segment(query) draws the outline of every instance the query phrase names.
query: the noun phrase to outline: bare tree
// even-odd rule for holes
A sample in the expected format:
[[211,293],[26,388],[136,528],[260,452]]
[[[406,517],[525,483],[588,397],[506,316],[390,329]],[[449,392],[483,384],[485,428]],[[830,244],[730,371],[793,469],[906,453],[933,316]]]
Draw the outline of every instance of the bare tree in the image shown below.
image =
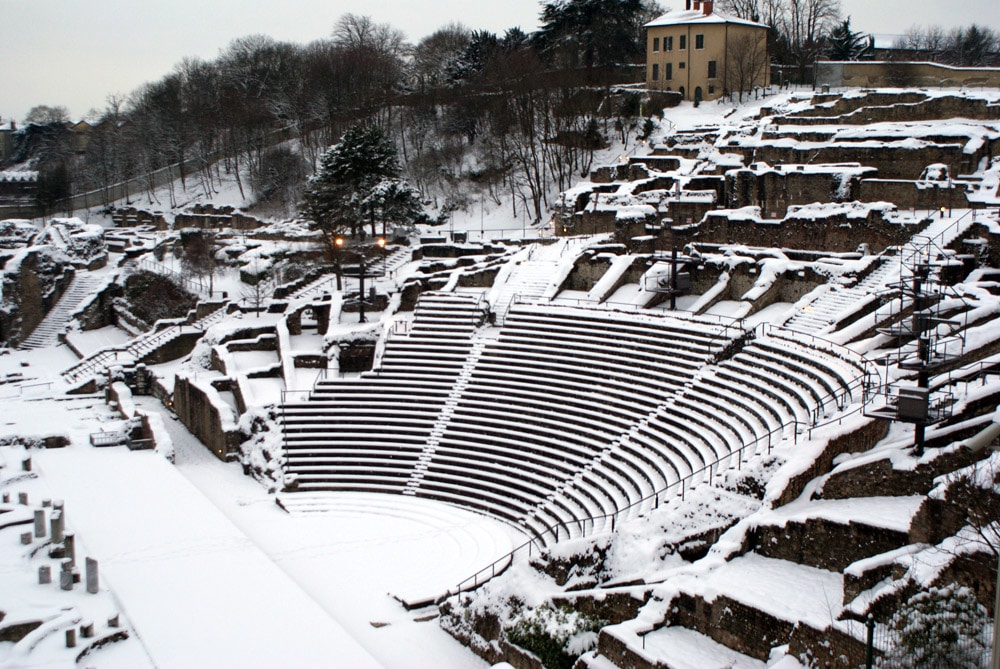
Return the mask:
[[332,32],[334,43],[338,46],[351,49],[367,49],[401,58],[407,54],[409,48],[405,40],[405,35],[399,30],[386,23],[375,23],[371,17],[347,13],[337,21]]
[[252,310],[259,316],[269,300],[273,295],[276,286],[276,282],[272,274],[268,272],[256,276],[254,281],[248,285],[244,284],[241,290],[240,299]]
[[214,291],[214,276],[219,266],[215,256],[215,246],[216,236],[214,232],[200,229],[186,229],[181,232],[181,241],[183,248],[182,267],[186,273],[198,278],[209,278],[209,294]]
[[799,70],[800,77],[804,77],[805,71],[812,65],[823,50],[825,37],[840,19],[841,15],[839,0],[788,0],[787,11],[784,17],[783,31],[791,57]]
[[769,63],[766,40],[754,32],[742,31],[732,37],[727,44],[726,57],[725,85],[730,94],[738,94],[738,100],[742,105],[744,94],[750,93],[754,87],[762,85],[766,82]]
[[783,0],[724,0],[721,4],[723,10],[734,15],[739,18],[760,23],[777,28],[782,23],[786,8]]
[[413,50],[412,73],[417,86],[422,91],[427,88],[444,85],[450,79],[449,68],[463,54],[471,39],[472,31],[461,23],[451,23],[421,40]]
[[24,125],[36,124],[37,125],[45,125],[53,123],[65,123],[70,120],[69,113],[66,107],[60,106],[37,105],[31,108],[24,119]]

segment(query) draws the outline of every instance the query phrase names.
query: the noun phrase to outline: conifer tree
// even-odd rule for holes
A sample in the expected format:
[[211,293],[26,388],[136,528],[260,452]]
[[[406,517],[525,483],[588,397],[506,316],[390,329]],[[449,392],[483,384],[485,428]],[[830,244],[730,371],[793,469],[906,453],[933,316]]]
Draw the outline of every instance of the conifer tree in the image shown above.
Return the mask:
[[852,31],[850,23],[850,16],[831,31],[828,40],[828,49],[827,54],[830,59],[836,61],[851,61],[858,60],[870,47],[869,37],[861,33]]
[[334,251],[336,237],[349,231],[352,236],[365,235],[365,223],[370,225],[371,234],[375,235],[379,224],[411,222],[420,215],[420,202],[415,190],[401,178],[401,170],[395,145],[378,126],[362,124],[351,127],[344,135],[339,143],[329,148],[321,157],[319,168],[306,186],[303,213],[312,220],[314,228],[322,233],[329,250]]

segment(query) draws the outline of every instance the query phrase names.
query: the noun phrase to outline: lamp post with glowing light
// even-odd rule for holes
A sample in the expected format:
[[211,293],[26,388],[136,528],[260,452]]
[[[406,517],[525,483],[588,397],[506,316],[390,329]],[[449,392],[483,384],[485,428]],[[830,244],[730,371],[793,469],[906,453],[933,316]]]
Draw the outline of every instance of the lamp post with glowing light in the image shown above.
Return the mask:
[[[359,297],[358,301],[359,309],[359,323],[366,323],[367,319],[365,313],[365,290],[366,260],[363,251],[352,251],[357,256],[359,264],[358,270],[359,286]],[[339,272],[341,265],[341,257],[347,241],[341,237],[337,237],[334,241],[338,259],[337,263],[338,273],[338,290],[341,289]],[[385,243],[384,238],[379,238],[379,246],[384,248]]]
[[387,267],[386,248],[387,242],[384,235],[375,241],[378,247],[379,247],[383,262],[383,278],[386,278],[387,271]]

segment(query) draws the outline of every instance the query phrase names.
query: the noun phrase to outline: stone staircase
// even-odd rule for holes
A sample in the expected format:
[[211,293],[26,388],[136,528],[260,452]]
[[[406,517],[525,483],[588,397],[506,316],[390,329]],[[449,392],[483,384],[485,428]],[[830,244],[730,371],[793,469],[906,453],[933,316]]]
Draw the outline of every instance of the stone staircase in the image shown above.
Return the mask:
[[149,332],[136,337],[127,346],[106,348],[96,352],[62,373],[63,380],[70,384],[79,384],[106,370],[111,365],[140,362],[144,358],[158,349],[184,334],[203,332],[223,319],[227,313],[226,304],[222,303],[218,309],[189,324],[177,324],[162,330]]
[[[650,668],[697,669],[763,668],[776,648],[786,647],[793,656],[811,655],[817,667],[864,667],[865,619],[871,613],[879,625],[884,623],[915,590],[907,571],[925,572],[931,561],[942,575],[948,569],[937,546],[958,531],[965,521],[944,511],[945,503],[932,495],[934,486],[950,473],[964,469],[984,453],[940,451],[934,460],[924,460],[914,469],[892,465],[897,453],[883,440],[881,459],[863,453],[832,466],[812,481],[804,481],[781,497],[795,500],[757,513],[739,549],[723,558],[711,555],[671,574],[663,589],[651,588],[652,598],[641,616],[601,629],[597,650],[582,656],[576,669]],[[969,435],[989,423],[989,415],[970,420]],[[953,428],[940,428],[940,446],[953,442]],[[880,473],[880,486],[873,492],[870,484],[876,470]],[[950,559],[956,563],[962,562],[957,551]],[[796,496],[800,488],[813,493]]]
[[93,292],[102,281],[100,277],[93,276],[86,272],[78,272],[74,278],[71,285],[42,321],[20,345],[18,349],[31,350],[56,345],[58,341],[58,336],[63,330],[74,313]]
[[511,305],[516,300],[522,302],[536,302],[544,298],[551,297],[552,277],[556,275],[568,245],[566,239],[545,247],[534,246],[521,251],[512,258],[508,266],[509,273],[502,283],[498,280],[499,290],[492,295],[492,309],[496,317],[497,324],[502,324]]
[[850,287],[828,284],[825,291],[809,303],[796,310],[795,314],[784,323],[784,327],[804,333],[815,334],[833,329],[842,317],[854,311],[872,296],[885,291],[887,286],[899,277],[899,259],[894,257],[883,257],[878,262],[878,267],[861,281]]
[[396,249],[390,254],[386,258],[384,263],[386,274],[390,274],[398,270],[405,265],[412,261],[413,251],[410,247],[404,245]]
[[416,495],[426,471],[433,460],[434,454],[440,441],[455,410],[486,345],[486,340],[480,339],[474,342],[456,381],[448,396],[442,409],[430,433],[423,451],[402,493],[406,495]]

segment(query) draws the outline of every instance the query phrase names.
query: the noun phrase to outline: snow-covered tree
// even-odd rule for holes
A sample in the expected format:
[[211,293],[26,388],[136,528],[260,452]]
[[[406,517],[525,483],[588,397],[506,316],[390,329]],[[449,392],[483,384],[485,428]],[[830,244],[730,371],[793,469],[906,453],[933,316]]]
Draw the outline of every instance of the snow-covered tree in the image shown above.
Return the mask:
[[419,90],[444,85],[449,81],[449,69],[462,56],[470,42],[472,32],[461,23],[453,23],[436,31],[419,42],[414,49],[411,67],[414,83]]
[[890,631],[894,633],[896,644],[881,660],[879,667],[883,669],[922,669],[932,667],[936,669],[975,669],[989,667],[991,643],[992,622],[986,611],[978,602],[972,590],[966,587],[947,586],[942,588],[933,587],[912,597],[893,617],[889,624]]
[[[410,224],[424,217],[418,191],[405,180],[394,178],[387,178],[381,180],[373,186],[362,203],[363,207],[368,211],[372,235],[379,234],[386,237],[388,226],[398,226]],[[376,222],[381,223],[381,233],[376,230]]]
[[401,170],[395,145],[377,125],[359,124],[349,129],[338,143],[326,151],[321,158],[319,168],[306,186],[303,213],[313,221],[313,226],[322,233],[330,251],[335,251],[335,239],[349,230],[352,235],[364,234],[364,226],[367,222],[374,236],[380,223],[401,224],[411,222],[419,215],[419,200],[414,189],[400,178]]
[[634,62],[643,55],[645,43],[644,38],[643,19],[648,19],[647,5],[654,4],[638,0],[553,0],[543,4],[540,29],[535,36],[539,47],[558,65],[564,67],[575,67],[582,66],[588,68]]

